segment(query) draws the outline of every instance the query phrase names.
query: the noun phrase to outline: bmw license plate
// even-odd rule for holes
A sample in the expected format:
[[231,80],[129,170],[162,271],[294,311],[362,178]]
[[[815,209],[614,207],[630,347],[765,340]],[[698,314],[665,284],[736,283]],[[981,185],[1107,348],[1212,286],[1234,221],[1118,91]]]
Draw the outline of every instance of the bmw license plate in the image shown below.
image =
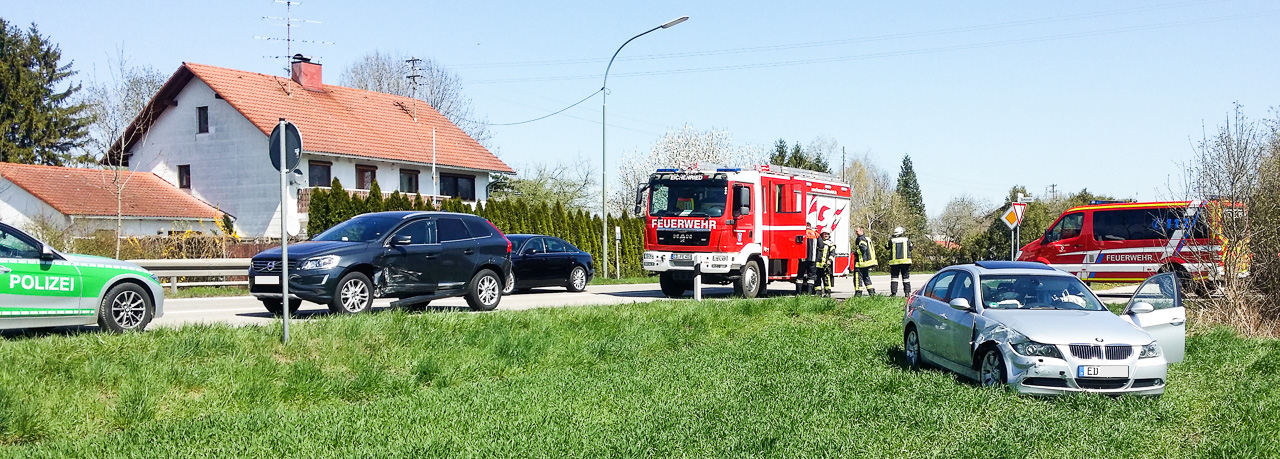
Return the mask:
[[254,276],[254,281],[256,285],[280,285],[280,278],[277,276]]
[[1078,366],[1077,377],[1084,378],[1127,378],[1129,375],[1129,367],[1125,365],[1097,365],[1095,366],[1085,365]]

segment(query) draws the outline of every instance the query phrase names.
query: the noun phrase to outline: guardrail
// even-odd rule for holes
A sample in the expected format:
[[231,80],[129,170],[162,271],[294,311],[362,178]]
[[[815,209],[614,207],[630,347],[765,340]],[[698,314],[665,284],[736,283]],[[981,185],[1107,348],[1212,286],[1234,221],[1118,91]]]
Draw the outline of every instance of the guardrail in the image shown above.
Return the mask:
[[[176,292],[178,286],[206,286],[248,285],[247,277],[251,259],[247,258],[218,258],[214,259],[170,259],[128,260],[152,272],[165,284],[169,286],[171,291]],[[231,277],[245,277],[245,280],[191,281],[190,278]],[[178,278],[187,278],[187,281],[179,282]]]

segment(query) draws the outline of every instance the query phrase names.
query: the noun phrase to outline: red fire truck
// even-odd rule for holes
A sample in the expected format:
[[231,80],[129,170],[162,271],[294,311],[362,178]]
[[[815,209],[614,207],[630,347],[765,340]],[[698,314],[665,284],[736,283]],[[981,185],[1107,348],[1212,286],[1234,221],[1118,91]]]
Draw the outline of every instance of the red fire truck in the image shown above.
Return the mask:
[[680,168],[658,169],[637,193],[637,214],[646,218],[644,269],[660,273],[661,290],[668,296],[679,296],[692,287],[696,266],[701,271],[703,282],[722,285],[732,283],[737,294],[750,298],[762,294],[770,281],[797,281],[801,261],[805,255],[805,223],[811,223],[817,231],[830,231],[837,250],[834,272],[843,278],[850,266],[850,187],[833,175],[806,170],[770,165],[747,168],[730,168],[703,164]]

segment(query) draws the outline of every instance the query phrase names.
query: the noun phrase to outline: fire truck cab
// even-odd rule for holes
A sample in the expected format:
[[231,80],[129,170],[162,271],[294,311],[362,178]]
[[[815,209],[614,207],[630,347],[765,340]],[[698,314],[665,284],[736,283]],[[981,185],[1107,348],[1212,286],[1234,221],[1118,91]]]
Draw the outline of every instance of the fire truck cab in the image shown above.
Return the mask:
[[851,197],[849,186],[830,174],[766,164],[752,168],[733,168],[702,164],[681,168],[659,168],[637,192],[636,213],[646,220],[644,269],[659,273],[663,293],[676,298],[692,288],[695,269],[702,274],[703,282],[713,284],[733,284],[736,294],[749,298],[763,294],[769,281],[796,281],[805,252],[806,223],[812,224],[816,232],[829,231],[836,246],[834,274],[843,277],[851,266],[849,228]]

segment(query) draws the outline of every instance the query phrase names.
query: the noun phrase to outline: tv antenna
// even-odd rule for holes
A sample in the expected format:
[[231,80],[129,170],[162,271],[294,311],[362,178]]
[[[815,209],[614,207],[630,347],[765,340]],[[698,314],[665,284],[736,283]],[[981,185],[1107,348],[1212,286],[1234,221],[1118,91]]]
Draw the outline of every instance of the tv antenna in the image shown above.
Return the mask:
[[[292,18],[291,11],[292,6],[303,4],[299,1],[287,0],[274,0],[274,3],[286,4],[286,17],[265,16],[261,19],[268,20],[282,21],[286,29],[286,34],[285,38],[275,37],[256,36],[253,38],[271,41],[282,41],[286,43],[286,54],[282,56],[262,56],[266,58],[278,59],[282,58],[286,60],[285,68],[287,73],[291,73],[291,66],[288,64],[293,55],[291,48],[293,42],[317,44],[336,44],[331,42],[312,40],[292,39],[292,25],[305,23],[318,24],[322,22],[313,20]],[[314,56],[318,58],[322,56]]]

